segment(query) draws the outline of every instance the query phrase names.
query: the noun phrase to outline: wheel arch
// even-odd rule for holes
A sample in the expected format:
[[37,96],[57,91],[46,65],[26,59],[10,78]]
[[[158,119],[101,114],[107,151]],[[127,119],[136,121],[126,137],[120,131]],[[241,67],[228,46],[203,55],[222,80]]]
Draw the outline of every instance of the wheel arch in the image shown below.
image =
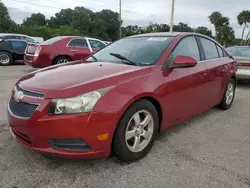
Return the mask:
[[11,57],[11,61],[15,60],[16,59],[14,55],[9,51],[5,50],[0,50],[0,52],[3,52],[8,53]]
[[136,102],[140,100],[145,99],[152,103],[155,107],[158,113],[159,117],[159,128],[158,132],[160,132],[162,127],[162,108],[159,101],[155,98],[158,98],[150,94],[145,94],[147,95],[143,94],[145,95],[140,95],[136,97],[135,97],[132,99],[127,103],[126,104],[123,108],[123,110],[121,110],[119,120],[118,120],[112,136],[111,146],[111,150],[109,151],[113,151],[113,143],[114,137],[117,127],[117,126],[119,123],[123,115],[126,111],[127,110]]
[[54,65],[56,60],[56,59],[60,57],[66,57],[70,59],[72,62],[72,57],[68,55],[64,54],[66,55],[62,54],[59,54],[61,55],[58,55],[54,57],[52,62],[53,62]]

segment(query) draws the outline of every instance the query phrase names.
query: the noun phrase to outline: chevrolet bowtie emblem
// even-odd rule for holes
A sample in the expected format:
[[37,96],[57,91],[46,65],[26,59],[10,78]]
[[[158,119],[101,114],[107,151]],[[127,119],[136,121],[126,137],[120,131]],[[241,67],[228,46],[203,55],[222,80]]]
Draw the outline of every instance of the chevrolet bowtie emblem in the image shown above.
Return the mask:
[[20,102],[23,98],[24,97],[23,92],[19,91],[15,91],[14,95],[14,99],[16,102]]

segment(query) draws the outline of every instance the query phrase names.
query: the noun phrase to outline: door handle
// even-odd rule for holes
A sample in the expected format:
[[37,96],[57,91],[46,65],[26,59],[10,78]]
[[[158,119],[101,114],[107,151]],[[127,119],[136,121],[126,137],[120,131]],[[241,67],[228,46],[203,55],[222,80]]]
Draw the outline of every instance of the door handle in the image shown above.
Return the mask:
[[76,52],[76,50],[71,49],[68,51],[72,52]]

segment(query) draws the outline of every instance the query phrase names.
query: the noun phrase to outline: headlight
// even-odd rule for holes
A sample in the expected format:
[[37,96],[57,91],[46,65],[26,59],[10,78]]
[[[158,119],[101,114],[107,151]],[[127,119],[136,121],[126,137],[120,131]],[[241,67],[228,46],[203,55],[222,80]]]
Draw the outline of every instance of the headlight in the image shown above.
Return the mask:
[[54,99],[52,101],[51,106],[49,112],[51,114],[72,114],[79,113],[88,112],[92,111],[93,108],[99,99],[113,87],[109,87],[107,88],[106,88],[90,92],[74,97],[70,98]]

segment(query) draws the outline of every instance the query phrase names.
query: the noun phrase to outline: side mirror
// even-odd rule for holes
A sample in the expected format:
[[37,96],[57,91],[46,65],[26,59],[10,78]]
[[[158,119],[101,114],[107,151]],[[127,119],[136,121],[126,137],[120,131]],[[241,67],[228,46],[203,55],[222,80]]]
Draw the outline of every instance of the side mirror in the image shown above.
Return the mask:
[[0,42],[3,42],[5,40],[1,38],[0,37]]
[[179,55],[177,56],[175,57],[177,58],[175,58],[173,66],[170,68],[186,68],[193,67],[197,65],[197,61],[193,58],[189,56]]

